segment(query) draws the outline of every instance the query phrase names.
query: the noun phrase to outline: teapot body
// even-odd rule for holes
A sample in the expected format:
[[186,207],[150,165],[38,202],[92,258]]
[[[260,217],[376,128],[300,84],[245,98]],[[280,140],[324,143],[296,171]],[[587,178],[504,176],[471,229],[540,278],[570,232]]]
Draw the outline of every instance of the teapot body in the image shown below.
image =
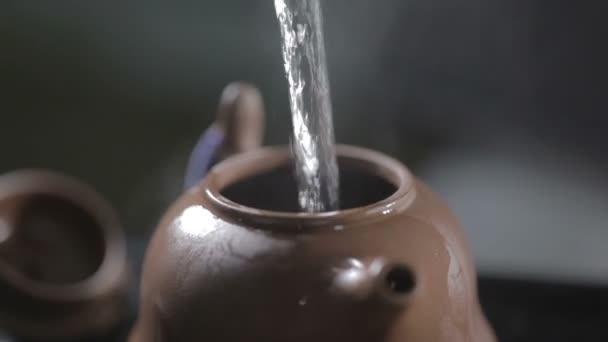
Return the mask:
[[[345,146],[338,149],[346,168],[366,165],[393,181],[396,191],[386,199],[369,205],[333,213],[310,214],[267,211],[244,206],[222,196],[221,189],[238,178],[248,177],[275,167],[288,159],[288,150],[267,148],[223,162],[210,173],[204,181],[184,194],[162,219],[148,249],[142,279],[140,313],[129,342],[260,341],[276,342],[343,341],[495,341],[494,336],[482,313],[478,302],[475,270],[462,229],[443,201],[426,186],[412,176],[400,163],[372,151]],[[256,193],[247,192],[252,199],[274,196],[261,189]]]

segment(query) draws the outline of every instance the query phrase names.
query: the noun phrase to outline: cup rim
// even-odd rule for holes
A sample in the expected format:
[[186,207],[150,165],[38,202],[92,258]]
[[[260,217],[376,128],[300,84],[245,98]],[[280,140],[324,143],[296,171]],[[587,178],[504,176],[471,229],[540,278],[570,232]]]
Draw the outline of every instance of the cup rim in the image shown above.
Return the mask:
[[212,169],[204,180],[194,190],[201,193],[215,209],[240,223],[254,224],[257,228],[261,228],[299,231],[305,228],[327,228],[336,230],[342,226],[375,218],[384,217],[400,212],[410,204],[414,195],[414,178],[408,168],[399,161],[382,153],[370,149],[346,145],[337,145],[336,149],[338,157],[345,160],[368,173],[385,179],[396,187],[396,191],[389,196],[377,202],[360,207],[341,210],[317,213],[297,212],[286,212],[258,209],[239,204],[223,196],[221,192],[224,188],[239,181],[274,169],[286,165],[291,159],[290,149],[285,146],[264,147],[254,151],[238,155],[221,162]]
[[31,195],[50,195],[69,202],[87,212],[96,222],[102,234],[104,241],[103,260],[96,270],[84,279],[75,282],[58,284],[35,281],[24,276],[4,263],[0,263],[0,278],[28,295],[53,302],[63,302],[67,303],[87,301],[106,294],[119,287],[127,270],[126,240],[117,214],[111,205],[89,185],[54,171],[38,169],[27,169],[8,173],[0,176],[0,199],[16,196]]

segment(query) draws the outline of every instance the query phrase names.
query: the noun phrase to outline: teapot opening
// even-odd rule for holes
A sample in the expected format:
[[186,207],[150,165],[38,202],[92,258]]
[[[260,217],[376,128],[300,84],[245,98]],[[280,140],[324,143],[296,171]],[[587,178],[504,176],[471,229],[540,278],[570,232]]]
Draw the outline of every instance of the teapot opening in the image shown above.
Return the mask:
[[[257,209],[284,212],[301,212],[298,202],[298,189],[293,165],[288,163],[241,180],[229,185],[220,192],[224,197],[238,204]],[[398,187],[389,180],[375,173],[371,170],[355,163],[345,157],[338,157],[340,173],[340,198],[341,210],[363,207],[379,202],[391,196],[397,191]]]

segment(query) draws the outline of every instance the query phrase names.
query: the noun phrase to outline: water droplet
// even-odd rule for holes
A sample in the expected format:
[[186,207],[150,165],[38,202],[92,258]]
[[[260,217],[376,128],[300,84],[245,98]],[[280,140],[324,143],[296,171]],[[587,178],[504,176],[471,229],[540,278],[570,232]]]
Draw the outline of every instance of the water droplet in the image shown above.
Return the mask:
[[334,230],[337,231],[342,231],[346,228],[342,225],[336,225],[335,227],[334,225]]
[[391,213],[392,211],[393,210],[387,209],[382,212],[383,215],[387,215]]
[[305,296],[301,298],[298,303],[300,306],[304,306],[307,305],[308,301],[308,297]]

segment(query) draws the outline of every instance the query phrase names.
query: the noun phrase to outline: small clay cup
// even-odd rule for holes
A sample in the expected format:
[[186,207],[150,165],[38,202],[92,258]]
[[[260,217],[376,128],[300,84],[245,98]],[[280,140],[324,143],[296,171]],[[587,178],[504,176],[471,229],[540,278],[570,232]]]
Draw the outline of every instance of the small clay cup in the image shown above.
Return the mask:
[[0,329],[20,338],[39,341],[75,339],[96,336],[110,331],[125,319],[128,312],[127,300],[128,288],[131,278],[126,258],[126,242],[117,216],[109,204],[88,186],[70,178],[53,172],[37,170],[27,170],[10,173],[0,176]]
[[495,337],[482,313],[478,300],[475,269],[462,229],[445,203],[398,161],[380,153],[358,147],[338,146],[341,177],[341,211],[312,214],[298,212],[296,188],[292,160],[287,147],[263,148],[227,159],[214,167],[205,179],[182,196],[162,219],[148,249],[143,271],[139,317],[130,337],[130,342],[251,342],[334,342],[341,341],[364,342],[495,341]]

